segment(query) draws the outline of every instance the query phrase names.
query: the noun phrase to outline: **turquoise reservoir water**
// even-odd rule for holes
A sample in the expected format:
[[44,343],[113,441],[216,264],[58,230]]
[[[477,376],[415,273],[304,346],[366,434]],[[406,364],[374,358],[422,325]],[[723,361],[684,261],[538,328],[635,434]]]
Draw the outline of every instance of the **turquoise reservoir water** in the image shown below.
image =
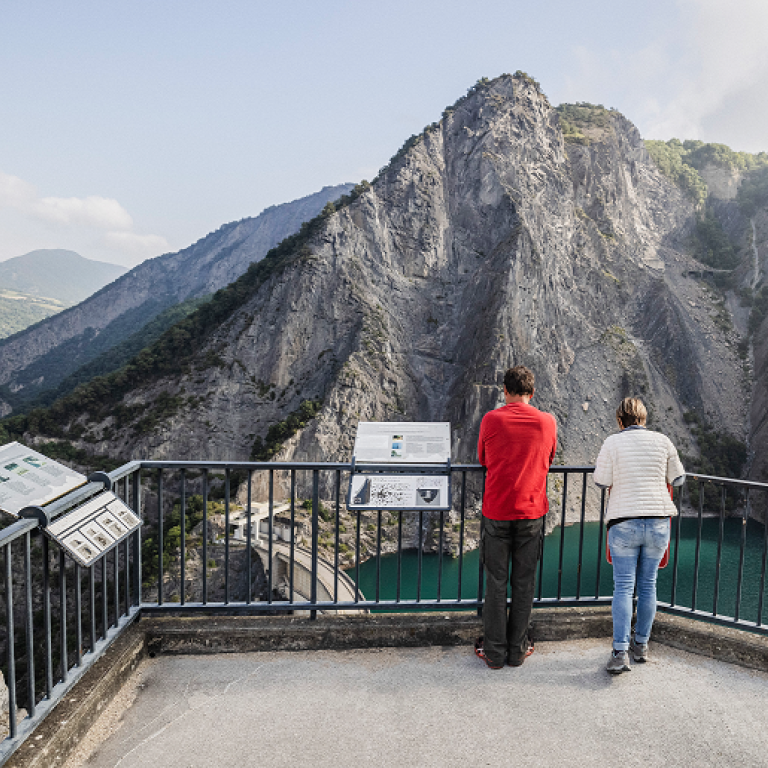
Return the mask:
[[[724,521],[717,614],[735,616],[737,579],[743,526],[740,519],[728,519]],[[757,619],[763,551],[763,525],[750,520],[747,527],[740,614],[740,618],[752,621]],[[447,555],[423,554],[422,559],[421,599],[435,599],[438,595],[438,581],[440,579],[441,599],[449,601],[458,597],[460,561]],[[696,609],[712,612],[714,599],[718,533],[720,522],[716,517],[702,520],[702,538],[699,556],[699,574],[697,582]],[[694,568],[698,519],[685,517],[682,521],[675,605],[693,607]],[[360,566],[360,587],[367,599],[375,599],[378,586],[380,600],[394,600],[397,596],[398,555],[386,555],[381,558],[379,577],[376,559],[372,558]],[[581,597],[595,596],[596,592],[599,523],[586,523],[583,529],[583,547],[580,590]],[[576,597],[579,579],[578,556],[581,527],[575,525],[566,527],[564,531],[562,597]],[[560,554],[561,530],[559,526],[545,538],[541,592],[543,597],[556,597]],[[418,556],[416,549],[402,552],[400,598],[405,600],[417,598]],[[474,550],[464,555],[461,567],[461,598],[474,599],[478,594],[479,552]],[[669,566],[658,573],[658,600],[670,603],[675,550],[674,531],[677,522],[673,520],[673,538]],[[603,540],[599,594],[606,597],[612,595],[612,567],[605,561]],[[347,572],[354,580],[355,568]]]

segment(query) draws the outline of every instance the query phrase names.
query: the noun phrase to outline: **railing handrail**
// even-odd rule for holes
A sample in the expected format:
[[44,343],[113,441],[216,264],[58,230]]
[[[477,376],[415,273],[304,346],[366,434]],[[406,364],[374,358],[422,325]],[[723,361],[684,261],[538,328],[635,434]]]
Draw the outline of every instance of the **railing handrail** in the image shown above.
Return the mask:
[[[268,469],[291,470],[350,470],[353,465],[351,461],[333,462],[277,461],[213,461],[197,460],[189,461],[167,460],[134,460],[123,465],[108,473],[114,482],[139,469],[173,469],[218,470],[261,470]],[[684,476],[688,479],[740,487],[768,490],[768,484],[752,480],[712,476],[695,472],[689,472]],[[564,465],[552,464],[549,469],[549,474],[582,473],[594,473],[595,464],[579,465]],[[407,464],[386,465],[392,473],[420,472],[435,471],[436,464]],[[479,463],[450,464],[451,472],[474,471],[482,471],[485,467]],[[355,466],[368,467],[359,464]]]

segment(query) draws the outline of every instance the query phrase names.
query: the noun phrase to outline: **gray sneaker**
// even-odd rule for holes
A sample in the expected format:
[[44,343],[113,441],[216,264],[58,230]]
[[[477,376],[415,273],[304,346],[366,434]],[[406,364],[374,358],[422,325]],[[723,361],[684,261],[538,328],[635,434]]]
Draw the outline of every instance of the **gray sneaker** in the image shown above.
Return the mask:
[[633,661],[637,663],[645,663],[648,659],[648,643],[640,644],[635,642],[634,637],[630,644],[630,651]]
[[619,674],[626,671],[630,671],[629,656],[627,651],[621,651],[613,650],[610,658],[606,666],[607,671],[611,674]]

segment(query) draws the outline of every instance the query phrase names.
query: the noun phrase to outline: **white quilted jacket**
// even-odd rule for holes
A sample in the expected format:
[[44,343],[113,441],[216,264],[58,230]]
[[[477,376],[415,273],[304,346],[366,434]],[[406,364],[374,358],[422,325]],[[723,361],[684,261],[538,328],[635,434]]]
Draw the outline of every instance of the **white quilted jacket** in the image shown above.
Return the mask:
[[679,484],[684,476],[685,471],[673,444],[665,435],[639,427],[630,427],[606,439],[598,456],[593,477],[596,484],[611,489],[606,516],[606,520],[649,516],[673,516],[678,513],[670,497],[667,484],[677,480]]

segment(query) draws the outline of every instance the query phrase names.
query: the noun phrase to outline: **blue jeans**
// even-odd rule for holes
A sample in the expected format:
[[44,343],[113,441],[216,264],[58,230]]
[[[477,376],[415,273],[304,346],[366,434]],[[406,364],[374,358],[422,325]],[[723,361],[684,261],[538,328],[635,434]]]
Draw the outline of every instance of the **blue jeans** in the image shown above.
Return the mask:
[[633,608],[633,591],[637,582],[637,617],[635,631],[635,642],[642,645],[648,642],[656,610],[656,583],[658,567],[668,544],[670,529],[669,519],[639,518],[618,523],[610,528],[608,538],[613,564],[614,590],[612,605],[613,627],[613,646],[615,650],[625,651],[629,649]]

